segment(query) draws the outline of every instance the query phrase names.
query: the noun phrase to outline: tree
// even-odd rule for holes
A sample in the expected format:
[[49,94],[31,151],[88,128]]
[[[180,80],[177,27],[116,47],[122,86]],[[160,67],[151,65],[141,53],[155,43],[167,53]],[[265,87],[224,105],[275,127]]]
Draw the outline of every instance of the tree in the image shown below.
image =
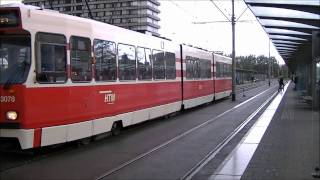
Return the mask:
[[278,75],[279,70],[279,66],[274,56],[269,58],[263,55],[261,55],[257,57],[254,55],[250,55],[248,56],[240,56],[236,57],[236,65],[237,69],[241,69],[251,71],[253,71],[259,74],[263,74],[267,75],[268,73],[268,67],[270,63],[270,73],[271,77],[277,77]]

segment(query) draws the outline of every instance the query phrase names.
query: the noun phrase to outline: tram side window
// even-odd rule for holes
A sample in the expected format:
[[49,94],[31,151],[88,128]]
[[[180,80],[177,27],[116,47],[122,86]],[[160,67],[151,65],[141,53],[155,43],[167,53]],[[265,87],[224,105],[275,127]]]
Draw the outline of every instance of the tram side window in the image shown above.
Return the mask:
[[210,61],[201,59],[194,57],[187,56],[186,59],[186,78],[189,79],[200,79],[211,78],[211,66]]
[[226,64],[222,63],[221,64],[221,77],[225,77],[226,73]]
[[164,56],[164,52],[157,50],[153,50],[153,75],[154,79],[165,79],[165,65]]
[[226,68],[225,66],[225,77],[229,77],[229,64],[225,64]]
[[200,62],[198,58],[195,58],[193,65],[193,75],[194,79],[199,79],[200,78],[201,70],[200,66]]
[[200,75],[201,79],[211,78],[211,64],[209,60],[201,60],[200,63],[200,67],[201,71]]
[[207,78],[206,77],[206,60],[201,60],[200,63],[200,70],[201,68],[200,75],[201,79]]
[[228,64],[228,77],[231,77],[232,75],[232,65]]
[[193,79],[193,64],[194,60],[193,62],[193,57],[187,56],[186,57],[186,78],[189,79]]
[[218,62],[216,64],[216,77],[222,77],[222,72],[223,74],[222,68],[222,64]]
[[176,77],[176,58],[174,53],[166,52],[165,53],[165,73],[166,79],[175,79]]
[[222,63],[220,63],[220,77],[224,77],[224,64]]
[[152,73],[151,56],[151,50],[149,49],[138,47],[137,50],[137,59],[138,67],[137,65],[138,71],[138,79],[141,80],[151,80],[152,78]]
[[222,72],[222,77],[226,77],[226,64],[224,63],[223,62],[221,66],[222,70],[221,69]]
[[42,33],[38,32],[36,36],[36,74],[36,78],[39,83],[62,83],[66,82],[67,78],[67,74],[66,45],[66,40],[65,36],[56,34]]
[[118,44],[118,50],[119,68],[119,80],[135,80],[136,78],[136,72],[135,47],[130,45],[122,44]]
[[225,77],[229,77],[230,75],[230,70],[229,66],[231,65],[224,63],[223,66],[224,73],[223,76]]
[[212,68],[211,61],[208,60],[206,63],[207,64],[206,67],[206,78],[211,78],[212,77],[211,66]]
[[103,40],[94,40],[94,55],[96,60],[95,69],[95,77],[96,81],[115,81],[117,77],[116,53],[116,46],[114,42],[107,41]]
[[91,53],[91,42],[89,38],[79,37],[73,36],[70,38],[71,50],[71,80],[75,82],[84,82],[91,81],[92,75],[91,70],[92,72]]

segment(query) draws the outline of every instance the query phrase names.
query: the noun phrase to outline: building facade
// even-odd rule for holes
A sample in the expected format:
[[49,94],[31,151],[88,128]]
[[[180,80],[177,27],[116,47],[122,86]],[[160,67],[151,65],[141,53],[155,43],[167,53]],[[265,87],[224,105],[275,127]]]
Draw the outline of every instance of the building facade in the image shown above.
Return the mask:
[[88,18],[114,25],[128,29],[156,36],[161,36],[158,32],[160,27],[158,23],[161,19],[157,16],[160,12],[158,8],[160,4],[157,0],[23,0],[23,3],[31,5],[43,7],[47,9],[52,9],[64,13],[81,17]]

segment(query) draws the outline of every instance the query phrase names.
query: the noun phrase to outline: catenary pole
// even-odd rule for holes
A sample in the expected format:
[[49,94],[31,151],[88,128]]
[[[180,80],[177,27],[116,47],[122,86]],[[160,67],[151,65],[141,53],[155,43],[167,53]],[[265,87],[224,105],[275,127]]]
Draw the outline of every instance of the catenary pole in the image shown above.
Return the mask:
[[268,43],[269,41],[268,47],[269,51],[268,64],[268,83],[269,87],[271,84],[270,80],[271,76],[270,78],[271,75],[270,70],[271,72],[271,67],[269,66],[271,66],[270,51],[270,38],[269,40]]
[[235,101],[236,99],[235,89],[236,81],[235,83],[236,77],[236,70],[235,53],[235,22],[234,5],[234,0],[232,0],[232,15],[231,19],[232,29],[232,101]]

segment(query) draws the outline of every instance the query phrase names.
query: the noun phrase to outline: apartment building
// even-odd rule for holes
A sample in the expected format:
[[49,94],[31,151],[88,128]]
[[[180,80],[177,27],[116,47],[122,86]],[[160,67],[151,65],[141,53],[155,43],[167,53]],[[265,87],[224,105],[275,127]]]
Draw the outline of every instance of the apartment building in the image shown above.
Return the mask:
[[23,0],[23,3],[31,5],[38,6],[59,11],[59,12],[81,17],[90,18],[99,21],[125,28],[144,33],[149,34],[156,36],[161,36],[158,32],[160,27],[158,23],[161,19],[157,16],[160,12],[158,8],[160,4],[157,0]]

